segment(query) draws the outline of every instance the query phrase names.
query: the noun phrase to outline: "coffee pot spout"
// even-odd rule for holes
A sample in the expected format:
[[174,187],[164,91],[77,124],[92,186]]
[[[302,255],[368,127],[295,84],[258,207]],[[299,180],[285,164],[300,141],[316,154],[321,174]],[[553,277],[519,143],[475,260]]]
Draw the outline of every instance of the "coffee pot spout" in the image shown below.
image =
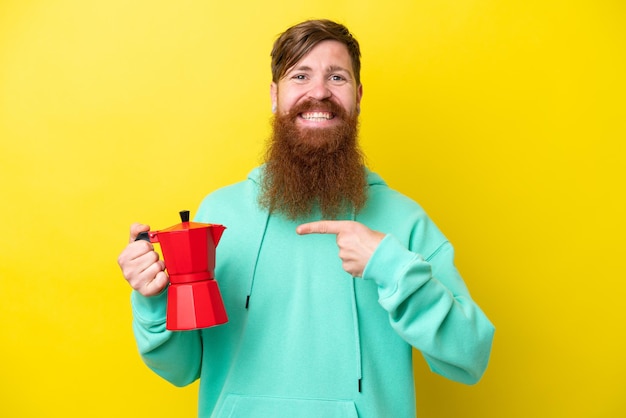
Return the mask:
[[210,231],[216,248],[226,227],[222,225],[220,225],[214,224],[210,226]]

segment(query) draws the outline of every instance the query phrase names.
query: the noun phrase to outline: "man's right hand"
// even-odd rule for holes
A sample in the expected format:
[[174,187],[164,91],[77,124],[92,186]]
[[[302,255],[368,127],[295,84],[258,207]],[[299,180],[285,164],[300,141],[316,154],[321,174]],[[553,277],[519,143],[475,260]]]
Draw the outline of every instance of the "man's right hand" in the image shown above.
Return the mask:
[[131,225],[129,243],[121,253],[118,258],[118,263],[122,271],[124,277],[133,289],[145,296],[153,296],[159,294],[167,287],[169,280],[168,276],[164,271],[165,267],[165,263],[160,259],[158,254],[151,243],[144,240],[135,240],[139,233],[149,231],[150,227],[147,225],[136,223]]

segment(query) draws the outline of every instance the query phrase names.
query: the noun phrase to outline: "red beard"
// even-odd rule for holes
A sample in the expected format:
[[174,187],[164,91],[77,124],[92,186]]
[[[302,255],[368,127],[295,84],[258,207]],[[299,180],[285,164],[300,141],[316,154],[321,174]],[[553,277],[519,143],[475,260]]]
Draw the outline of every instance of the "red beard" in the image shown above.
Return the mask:
[[[266,165],[263,178],[260,199],[261,205],[272,212],[281,213],[293,220],[302,219],[312,214],[316,206],[320,210],[323,218],[332,219],[358,212],[364,206],[367,196],[367,186],[363,156],[357,143],[358,123],[357,115],[347,115],[343,108],[328,100],[316,102],[308,101],[291,110],[288,114],[276,115],[273,121],[273,135],[266,154]],[[300,113],[313,109],[329,111],[342,122],[330,128],[301,128],[297,126],[296,121]]]

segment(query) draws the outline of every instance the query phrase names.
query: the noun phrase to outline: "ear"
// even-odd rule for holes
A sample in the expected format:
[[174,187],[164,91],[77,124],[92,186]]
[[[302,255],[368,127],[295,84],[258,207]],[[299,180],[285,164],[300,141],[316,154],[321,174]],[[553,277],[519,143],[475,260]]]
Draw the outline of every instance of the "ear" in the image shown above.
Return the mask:
[[278,87],[276,83],[272,82],[270,86],[270,95],[272,107],[272,113],[275,113],[277,108],[277,104],[278,98],[277,100],[278,91]]
[[364,85],[360,84],[357,89],[356,106],[357,112],[360,113],[360,104],[363,94],[363,86]]

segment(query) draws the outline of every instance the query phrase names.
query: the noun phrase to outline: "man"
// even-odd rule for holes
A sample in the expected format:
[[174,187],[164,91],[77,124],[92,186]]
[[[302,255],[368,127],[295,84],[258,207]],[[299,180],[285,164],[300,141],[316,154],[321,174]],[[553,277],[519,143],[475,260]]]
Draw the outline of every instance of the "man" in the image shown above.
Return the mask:
[[217,249],[216,275],[229,317],[228,324],[202,330],[172,332],[165,329],[167,275],[164,264],[147,241],[135,241],[137,234],[150,228],[139,223],[131,226],[130,243],[117,259],[132,289],[133,327],[140,352],[148,367],[175,385],[186,385],[199,378],[199,417],[415,417],[415,403],[411,347],[419,349],[434,372],[469,385],[478,382],[488,364],[494,328],[472,299],[453,263],[453,248],[416,202],[389,188],[379,176],[366,169],[357,142],[357,122],[362,93],[359,44],[344,26],[327,20],[313,20],[291,27],[278,38],[273,46],[271,97],[274,115],[274,130],[264,165],[251,172],[247,180],[211,193],[201,204],[195,221],[223,224],[228,227]]

